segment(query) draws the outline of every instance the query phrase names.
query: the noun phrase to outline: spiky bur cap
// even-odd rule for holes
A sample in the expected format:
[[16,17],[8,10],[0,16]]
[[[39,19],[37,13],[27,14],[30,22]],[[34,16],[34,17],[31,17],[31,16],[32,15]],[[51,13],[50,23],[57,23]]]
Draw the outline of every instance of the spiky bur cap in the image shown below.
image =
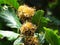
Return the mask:
[[37,27],[35,26],[37,25],[35,25],[30,22],[25,22],[20,29],[21,33],[26,36],[33,36]]
[[39,45],[39,42],[37,37],[31,36],[29,36],[24,39],[24,44],[27,45]]
[[26,5],[21,5],[18,9],[18,17],[23,21],[25,20],[23,19],[28,20],[27,18],[31,18],[33,15],[34,17],[35,9]]

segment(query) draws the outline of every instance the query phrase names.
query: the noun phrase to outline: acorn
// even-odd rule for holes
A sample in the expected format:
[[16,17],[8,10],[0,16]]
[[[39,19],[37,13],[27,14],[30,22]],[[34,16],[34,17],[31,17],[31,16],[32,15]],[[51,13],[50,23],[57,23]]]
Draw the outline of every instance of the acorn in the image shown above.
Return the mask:
[[18,16],[20,19],[20,20],[24,22],[25,21],[31,19],[32,16],[34,16],[35,10],[35,9],[26,5],[21,5],[20,7],[19,5],[18,12]]
[[39,42],[37,37],[31,36],[27,36],[24,40],[24,44],[27,45],[39,45]]
[[33,36],[35,32],[35,31],[37,28],[38,27],[30,22],[25,22],[20,29],[21,33],[26,36]]

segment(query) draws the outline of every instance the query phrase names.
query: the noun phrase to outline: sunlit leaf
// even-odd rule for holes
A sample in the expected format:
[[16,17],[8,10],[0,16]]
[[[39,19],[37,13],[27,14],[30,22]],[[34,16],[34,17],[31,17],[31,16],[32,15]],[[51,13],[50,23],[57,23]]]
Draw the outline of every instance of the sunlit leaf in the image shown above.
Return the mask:
[[20,37],[14,41],[13,45],[24,45],[23,40],[22,41],[23,37]]
[[46,40],[52,45],[60,45],[60,43],[59,36],[55,33],[54,32],[52,29],[46,28],[44,26],[45,32],[46,30],[45,36]]
[[0,30],[0,34],[1,36],[0,37],[1,39],[5,37],[9,40],[14,40],[20,35],[11,31],[4,31]]
[[9,9],[3,10],[0,12],[0,17],[4,19],[4,20],[7,24],[6,25],[12,28],[20,28],[21,24],[19,21],[18,17],[17,16],[13,10],[12,11],[10,7]]

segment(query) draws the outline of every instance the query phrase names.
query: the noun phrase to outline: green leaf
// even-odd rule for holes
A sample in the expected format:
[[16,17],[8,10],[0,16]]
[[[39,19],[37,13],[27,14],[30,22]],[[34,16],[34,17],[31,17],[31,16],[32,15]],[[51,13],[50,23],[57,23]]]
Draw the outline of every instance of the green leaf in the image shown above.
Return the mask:
[[0,0],[0,4],[7,4],[15,8],[16,9],[18,9],[19,5],[17,1],[18,0]]
[[0,34],[1,36],[0,37],[1,39],[5,37],[9,40],[14,40],[20,35],[11,31],[4,31],[0,30]]
[[10,8],[3,10],[0,12],[0,17],[3,18],[6,23],[6,25],[12,28],[20,28],[21,24],[19,21],[18,17],[17,16],[14,11],[15,10],[13,10]]
[[38,12],[37,10],[35,14],[32,18],[32,22],[38,26],[37,29],[36,33],[37,31],[39,34],[42,30],[43,32],[43,27],[47,25],[50,20],[49,18],[46,18],[42,15],[44,15],[44,11],[42,10],[38,10]]
[[0,39],[2,36],[3,35],[0,35]]
[[44,28],[46,32],[45,35],[46,40],[52,45],[60,45],[60,44],[59,40],[60,42],[59,37],[56,33],[55,34],[53,30],[45,27]]
[[35,14],[32,18],[32,22],[37,25],[40,25],[40,22],[44,14],[44,11],[42,10],[38,10],[38,12],[37,10]]
[[20,37],[14,41],[13,45],[24,45],[23,40],[22,42],[23,37]]
[[4,3],[3,2],[3,0],[0,0],[0,4]]
[[42,28],[41,26],[41,24],[42,26],[41,21],[44,14],[44,11],[42,10],[38,10],[38,12],[37,10],[35,14],[32,18],[32,23],[36,24],[38,27],[37,26],[37,31],[35,31],[39,33],[41,28]]
[[45,23],[46,24],[51,21],[48,17],[42,17],[41,22],[41,23]]

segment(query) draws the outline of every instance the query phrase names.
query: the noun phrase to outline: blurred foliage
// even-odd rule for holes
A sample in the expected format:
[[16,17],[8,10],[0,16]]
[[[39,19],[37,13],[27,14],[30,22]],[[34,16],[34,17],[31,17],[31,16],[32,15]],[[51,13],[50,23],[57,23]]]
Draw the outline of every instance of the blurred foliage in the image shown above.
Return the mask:
[[46,28],[44,26],[45,32],[46,30],[45,36],[46,40],[52,45],[60,45],[60,41],[59,36],[55,33],[54,32],[52,29]]
[[2,4],[6,4],[11,6],[15,8],[16,9],[18,9],[19,5],[20,4],[16,1],[18,0],[0,0],[0,6]]
[[[7,9],[3,9],[0,13],[0,17],[3,18],[6,23],[6,25],[12,28],[20,28],[21,24],[18,19],[18,18],[15,13],[10,7],[9,10],[7,6]],[[3,8],[5,8],[4,6]]]
[[[19,35],[19,34],[9,31],[4,31],[0,30],[0,37],[2,40],[5,36],[8,40],[15,40]],[[13,35],[12,36],[12,34],[13,34]]]
[[36,38],[39,39],[39,43],[42,45],[60,45],[60,0],[0,0],[0,45],[24,45],[23,40],[24,42],[23,38],[26,36],[20,37],[22,35],[18,34],[20,33],[19,30],[22,25],[22,22],[21,24],[19,17],[18,19],[16,12],[17,14],[17,10],[19,6],[20,5],[21,5],[25,4],[31,7],[35,7],[36,9],[36,11],[33,17],[32,18],[31,22],[37,26],[37,29],[35,33],[34,32],[34,37],[38,37]]
[[44,15],[44,11],[42,10],[37,10],[35,14],[36,15],[32,17],[32,23],[36,24],[37,26],[37,31],[35,32],[39,32],[42,31],[44,26],[46,26],[49,21],[50,23],[50,19],[49,18],[45,18]]

